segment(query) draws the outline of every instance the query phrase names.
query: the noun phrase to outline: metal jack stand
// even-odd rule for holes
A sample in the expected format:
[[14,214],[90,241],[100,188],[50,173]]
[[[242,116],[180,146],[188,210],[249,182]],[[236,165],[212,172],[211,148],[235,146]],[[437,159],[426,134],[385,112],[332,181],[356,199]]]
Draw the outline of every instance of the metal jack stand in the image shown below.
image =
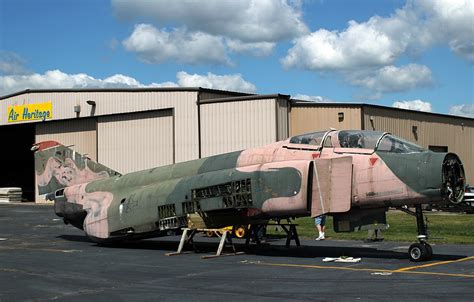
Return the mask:
[[[187,253],[196,251],[195,245],[193,239],[195,235],[199,232],[203,232],[205,233],[210,231],[215,232],[222,232],[218,249],[215,255],[203,256],[200,258],[204,259],[215,258],[215,257],[235,255],[243,254],[243,252],[237,252],[233,243],[229,230],[215,229],[196,229],[184,228],[180,243],[176,252],[168,253],[164,254],[167,256],[172,256],[176,255],[183,254],[183,248],[185,244],[192,244],[193,250]],[[225,254],[221,253],[226,245],[230,246],[234,252]]]
[[246,245],[248,248],[251,238],[258,246],[261,242],[259,235],[261,228],[268,226],[278,226],[282,228],[285,232],[287,236],[286,239],[286,243],[285,245],[288,249],[293,239],[295,242],[296,246],[300,246],[300,242],[298,234],[296,228],[297,224],[289,223],[282,223],[276,222],[278,223],[269,223],[265,225],[251,225],[248,233],[246,239]]

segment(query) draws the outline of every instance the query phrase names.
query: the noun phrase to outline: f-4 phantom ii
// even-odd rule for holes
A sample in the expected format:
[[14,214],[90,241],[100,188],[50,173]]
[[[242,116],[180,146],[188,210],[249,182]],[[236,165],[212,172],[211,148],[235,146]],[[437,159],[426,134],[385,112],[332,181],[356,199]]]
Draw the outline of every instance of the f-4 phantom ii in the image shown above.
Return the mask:
[[34,145],[36,174],[39,194],[55,202],[55,212],[67,222],[82,230],[94,241],[103,242],[164,236],[171,230],[179,230],[187,225],[186,215],[199,213],[208,228],[218,228],[233,225],[257,224],[273,219],[308,216],[315,217],[325,213],[333,216],[335,232],[346,232],[358,230],[375,223],[385,223],[385,213],[389,207],[399,207],[417,217],[418,241],[410,246],[409,255],[414,262],[431,259],[432,250],[427,241],[427,232],[421,205],[439,203],[460,203],[463,199],[465,184],[464,168],[458,156],[452,153],[434,153],[386,132],[351,130],[330,130],[296,136],[261,147],[178,163],[123,175],[90,159],[55,141],[40,142]]

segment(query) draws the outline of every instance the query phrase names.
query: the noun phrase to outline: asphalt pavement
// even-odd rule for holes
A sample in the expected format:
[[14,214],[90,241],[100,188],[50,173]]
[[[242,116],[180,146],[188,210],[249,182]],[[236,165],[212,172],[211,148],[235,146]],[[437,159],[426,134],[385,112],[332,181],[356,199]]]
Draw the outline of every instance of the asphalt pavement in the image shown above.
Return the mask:
[[[118,244],[113,246],[100,246],[92,242],[79,230],[65,224],[55,215],[52,207],[30,204],[1,204],[0,209],[0,302],[9,301],[198,301],[419,301],[474,301],[474,245],[433,245],[434,256],[432,261],[421,263],[410,262],[406,253],[410,243],[400,242],[374,242],[327,240],[323,241],[301,240],[302,246],[286,248],[284,238],[269,239],[267,244],[246,249],[242,241],[236,240],[237,250],[247,253],[203,260],[201,256],[212,255],[217,249],[219,238],[196,237],[197,253],[193,252],[175,256],[164,255],[177,250],[180,236],[171,236]],[[354,256],[362,260],[357,263],[322,262],[325,257]]]

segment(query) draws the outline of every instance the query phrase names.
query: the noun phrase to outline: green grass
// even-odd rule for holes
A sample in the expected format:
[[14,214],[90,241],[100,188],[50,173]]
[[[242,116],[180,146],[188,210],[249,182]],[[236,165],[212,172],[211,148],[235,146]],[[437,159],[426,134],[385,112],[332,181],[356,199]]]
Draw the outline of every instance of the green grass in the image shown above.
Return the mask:
[[[438,243],[474,244],[474,215],[464,214],[440,213],[425,213],[425,217],[427,217],[429,222],[428,228],[429,236],[429,242]],[[387,214],[387,222],[390,226],[389,230],[383,231],[383,236],[386,241],[398,241],[415,242],[417,237],[416,218],[407,214],[397,211],[389,211]],[[333,221],[332,217],[328,216],[326,227],[326,238],[337,240],[363,240],[367,239],[367,231],[363,231],[348,233],[335,233],[333,230]],[[297,230],[300,237],[307,239],[314,239],[317,234],[313,219],[308,216],[303,218],[297,218],[294,222],[298,224]],[[273,227],[268,227],[268,234],[282,234],[275,232]]]

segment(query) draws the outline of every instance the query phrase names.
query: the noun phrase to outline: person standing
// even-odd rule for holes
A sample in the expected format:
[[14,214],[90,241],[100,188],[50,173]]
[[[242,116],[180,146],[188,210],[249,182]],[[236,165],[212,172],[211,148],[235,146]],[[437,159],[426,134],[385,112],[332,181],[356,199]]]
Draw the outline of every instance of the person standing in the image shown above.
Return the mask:
[[318,216],[315,219],[315,224],[317,229],[319,233],[319,236],[314,240],[324,240],[325,238],[325,229],[326,219],[326,215],[323,214]]

